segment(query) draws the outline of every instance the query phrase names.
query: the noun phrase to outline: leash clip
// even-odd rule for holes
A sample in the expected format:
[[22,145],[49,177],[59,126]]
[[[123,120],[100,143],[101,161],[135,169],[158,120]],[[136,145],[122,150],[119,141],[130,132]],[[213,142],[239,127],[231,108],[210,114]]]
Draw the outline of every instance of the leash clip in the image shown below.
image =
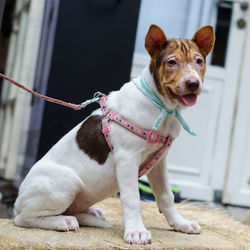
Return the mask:
[[99,99],[104,96],[107,96],[105,94],[99,91],[97,92],[95,92],[93,98],[98,98]]
[[98,102],[100,99],[101,98],[106,95],[100,92],[96,92],[95,94],[94,92],[94,95],[92,99],[86,100],[86,101],[81,103],[80,105],[82,109],[89,105],[90,104],[96,102]]

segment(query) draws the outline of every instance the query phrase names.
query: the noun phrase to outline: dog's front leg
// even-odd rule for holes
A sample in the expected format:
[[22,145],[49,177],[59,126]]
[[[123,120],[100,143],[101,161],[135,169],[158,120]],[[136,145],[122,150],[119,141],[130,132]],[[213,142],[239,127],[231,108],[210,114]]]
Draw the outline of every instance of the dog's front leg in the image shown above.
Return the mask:
[[151,235],[150,231],[146,230],[142,220],[140,199],[138,187],[138,172],[139,158],[138,154],[134,153],[134,154],[126,152],[121,150],[115,153],[116,171],[117,179],[120,191],[120,197],[122,205],[123,212],[124,234],[124,239],[127,243],[144,244],[151,243]]
[[165,160],[161,160],[158,165],[153,168],[151,172],[147,176],[149,181],[158,205],[160,211],[163,213],[167,220],[169,225],[177,231],[180,231],[186,233],[201,233],[201,227],[195,222],[190,221],[183,218],[178,212],[175,207],[174,202],[174,196],[171,190],[168,180],[166,163]]

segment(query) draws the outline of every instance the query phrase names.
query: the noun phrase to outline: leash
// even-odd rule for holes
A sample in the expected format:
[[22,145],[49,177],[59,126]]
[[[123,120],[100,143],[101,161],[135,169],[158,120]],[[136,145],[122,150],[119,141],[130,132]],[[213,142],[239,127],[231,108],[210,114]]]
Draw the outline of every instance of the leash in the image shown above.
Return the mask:
[[104,94],[100,92],[96,92],[93,97],[92,99],[86,101],[81,103],[82,104],[76,104],[68,103],[64,101],[46,96],[38,93],[27,88],[25,86],[11,78],[1,73],[0,72],[0,77],[1,77],[6,80],[12,84],[16,85],[17,87],[21,88],[26,91],[32,94],[49,102],[54,103],[65,106],[71,108],[75,110],[81,110],[91,103],[96,102],[103,96],[104,96]]

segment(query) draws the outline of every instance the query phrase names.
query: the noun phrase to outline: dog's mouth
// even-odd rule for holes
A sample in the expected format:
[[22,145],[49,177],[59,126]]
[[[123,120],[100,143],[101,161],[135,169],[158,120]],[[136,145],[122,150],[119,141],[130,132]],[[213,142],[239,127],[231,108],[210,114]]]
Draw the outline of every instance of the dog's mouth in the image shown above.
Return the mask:
[[197,95],[195,94],[185,94],[187,95],[180,96],[181,101],[187,106],[192,106],[196,104],[197,99]]
[[178,100],[182,104],[186,106],[192,106],[196,104],[197,98],[197,94],[193,93],[191,93],[183,95],[178,95],[175,93],[169,88],[169,91],[173,98]]

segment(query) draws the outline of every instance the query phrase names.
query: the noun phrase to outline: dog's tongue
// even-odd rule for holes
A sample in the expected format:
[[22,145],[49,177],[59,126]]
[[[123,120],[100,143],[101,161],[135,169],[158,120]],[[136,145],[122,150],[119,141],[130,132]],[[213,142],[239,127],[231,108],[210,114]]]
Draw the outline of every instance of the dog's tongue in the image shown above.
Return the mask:
[[189,94],[181,96],[181,99],[185,105],[189,106],[193,106],[196,102],[197,98],[197,95],[195,94]]

